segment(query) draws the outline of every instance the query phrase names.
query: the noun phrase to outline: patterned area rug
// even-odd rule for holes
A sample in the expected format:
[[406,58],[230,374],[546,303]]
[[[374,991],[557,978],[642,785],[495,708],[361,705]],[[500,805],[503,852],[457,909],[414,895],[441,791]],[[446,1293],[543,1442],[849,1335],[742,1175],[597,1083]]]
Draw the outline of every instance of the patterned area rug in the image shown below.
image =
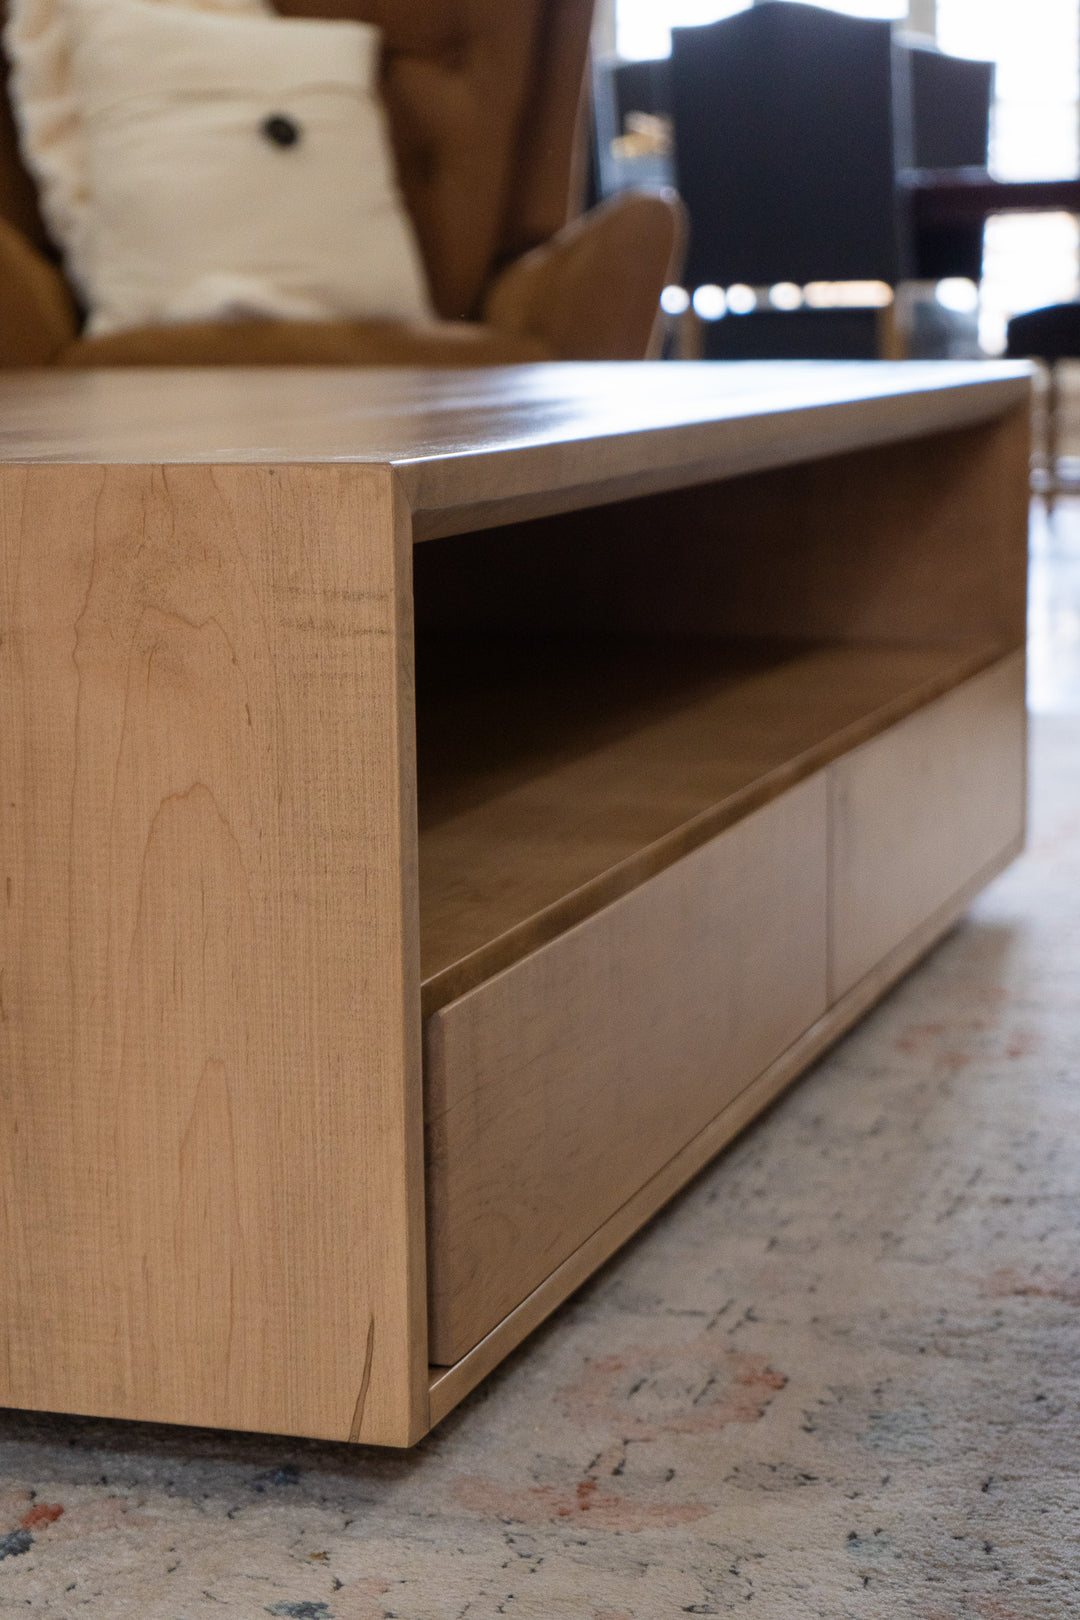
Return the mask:
[[1080,720],[1044,719],[1037,725],[1037,811],[1031,853],[993,887],[962,926],[870,1017],[412,1454],[11,1413],[0,1415],[0,1612],[77,1620],[214,1620],[222,1613],[259,1620],[494,1620],[645,1620],[747,1613],[772,1620],[1059,1620],[1080,1614],[1080,1177],[1080,1059]]

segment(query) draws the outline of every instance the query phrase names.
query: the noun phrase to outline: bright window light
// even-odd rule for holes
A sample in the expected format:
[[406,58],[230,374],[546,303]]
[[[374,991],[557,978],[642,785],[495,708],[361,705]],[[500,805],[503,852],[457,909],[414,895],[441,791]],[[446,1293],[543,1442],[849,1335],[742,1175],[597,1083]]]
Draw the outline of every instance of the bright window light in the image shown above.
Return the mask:
[[803,293],[801,288],[794,283],[784,282],[770,287],[768,296],[770,304],[775,308],[784,311],[792,311],[801,307],[803,303]]
[[676,316],[683,314],[690,305],[690,298],[686,289],[677,285],[669,285],[663,289],[660,299],[661,308],[667,315]]
[[[628,59],[643,59],[667,56],[671,49],[670,31],[673,26],[695,26],[711,23],[749,8],[751,0],[647,0],[617,0],[616,21],[616,46],[619,56]],[[906,0],[807,0],[848,15],[868,18],[893,19],[906,17],[908,10]]]
[[1077,0],[979,0],[937,0],[937,39],[943,49],[953,54],[996,62],[996,106],[991,141],[991,169],[1002,179],[1058,178],[1075,174],[1077,166],[1077,101],[1080,90],[1080,32]]
[[956,313],[969,314],[977,310],[979,298],[978,290],[974,282],[967,278],[951,277],[940,280],[936,285],[935,294],[936,301],[944,308]]
[[1046,214],[1005,214],[988,219],[985,233],[979,335],[983,347],[990,353],[1001,353],[1005,347],[1007,322],[1012,315],[1026,310],[1072,300],[1080,290],[1078,279],[1078,231],[1076,218],[1068,213]]
[[[825,0],[824,8],[852,16],[873,19],[887,20],[906,19],[909,11],[907,0]],[[823,0],[805,0],[805,3],[821,4]]]
[[734,284],[727,289],[727,307],[731,313],[738,315],[747,314],[755,310],[757,303],[757,295],[752,287],[742,284]]
[[876,308],[887,307],[893,300],[893,291],[886,283],[878,281],[818,281],[807,284],[802,291],[805,301],[810,308]]
[[710,284],[703,284],[696,289],[693,295],[693,309],[700,319],[707,321],[714,321],[723,317],[728,307],[728,302],[722,289],[718,286]]
[[617,0],[616,21],[616,46],[618,54],[625,59],[646,59],[670,55],[672,26],[694,26],[710,23],[748,8],[750,0],[672,0],[666,5],[655,0]]
[[[1080,96],[1080,0],[976,0],[937,0],[937,38],[944,51],[996,62],[996,102],[991,129],[990,167],[999,179],[1019,180],[1075,176],[1080,166],[1077,101]],[[988,220],[985,240],[979,323],[980,341],[990,353],[1002,351],[1008,318],[1024,310],[1074,298],[1080,290],[1077,222],[1068,214],[1008,214]]]

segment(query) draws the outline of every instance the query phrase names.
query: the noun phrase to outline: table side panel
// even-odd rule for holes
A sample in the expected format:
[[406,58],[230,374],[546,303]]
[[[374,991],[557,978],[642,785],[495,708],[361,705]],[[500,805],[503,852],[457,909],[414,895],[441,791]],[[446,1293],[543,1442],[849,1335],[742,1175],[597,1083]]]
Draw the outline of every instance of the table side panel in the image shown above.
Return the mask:
[[0,475],[0,749],[3,886],[0,1153],[0,1404],[407,1444],[425,1424],[424,1272],[415,897],[408,525],[389,470],[343,467],[71,467],[5,468]]
[[548,1275],[825,1010],[826,783],[821,772],[548,945],[437,1013],[425,1024],[432,1358],[443,1365],[456,1361]]

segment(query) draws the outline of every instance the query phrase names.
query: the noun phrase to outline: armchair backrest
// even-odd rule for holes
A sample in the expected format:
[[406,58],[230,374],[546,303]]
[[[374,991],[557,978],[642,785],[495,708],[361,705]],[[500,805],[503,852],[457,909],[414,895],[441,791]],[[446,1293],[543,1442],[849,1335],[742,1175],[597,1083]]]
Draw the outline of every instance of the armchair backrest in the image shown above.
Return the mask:
[[[0,218],[19,229],[38,249],[48,248],[48,240],[38,207],[34,185],[20,159],[15,128],[7,88],[8,69],[6,61],[0,53]],[[0,0],[0,22],[4,18],[6,9]]]
[[[348,18],[375,23],[384,32],[383,89],[401,186],[420,241],[436,310],[446,318],[474,316],[494,269],[556,233],[576,205],[574,145],[594,0],[278,0],[277,9],[287,15]],[[46,241],[32,186],[20,161],[6,94],[0,112],[0,214],[41,247]]]

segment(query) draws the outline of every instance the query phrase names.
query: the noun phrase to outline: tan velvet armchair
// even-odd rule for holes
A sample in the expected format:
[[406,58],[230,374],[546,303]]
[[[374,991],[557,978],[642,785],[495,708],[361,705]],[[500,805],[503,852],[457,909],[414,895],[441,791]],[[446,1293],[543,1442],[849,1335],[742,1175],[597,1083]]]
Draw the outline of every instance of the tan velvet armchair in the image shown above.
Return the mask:
[[79,336],[80,312],[50,249],[29,178],[20,161],[7,98],[0,96],[0,367],[204,364],[483,365],[535,360],[640,358],[647,353],[661,289],[681,248],[681,211],[673,199],[629,194],[575,219],[575,144],[593,0],[279,0],[278,10],[291,15],[349,17],[376,23],[384,34],[383,86],[402,191],[416,228],[439,320],[427,323],[254,321],[160,326],[95,338]]

